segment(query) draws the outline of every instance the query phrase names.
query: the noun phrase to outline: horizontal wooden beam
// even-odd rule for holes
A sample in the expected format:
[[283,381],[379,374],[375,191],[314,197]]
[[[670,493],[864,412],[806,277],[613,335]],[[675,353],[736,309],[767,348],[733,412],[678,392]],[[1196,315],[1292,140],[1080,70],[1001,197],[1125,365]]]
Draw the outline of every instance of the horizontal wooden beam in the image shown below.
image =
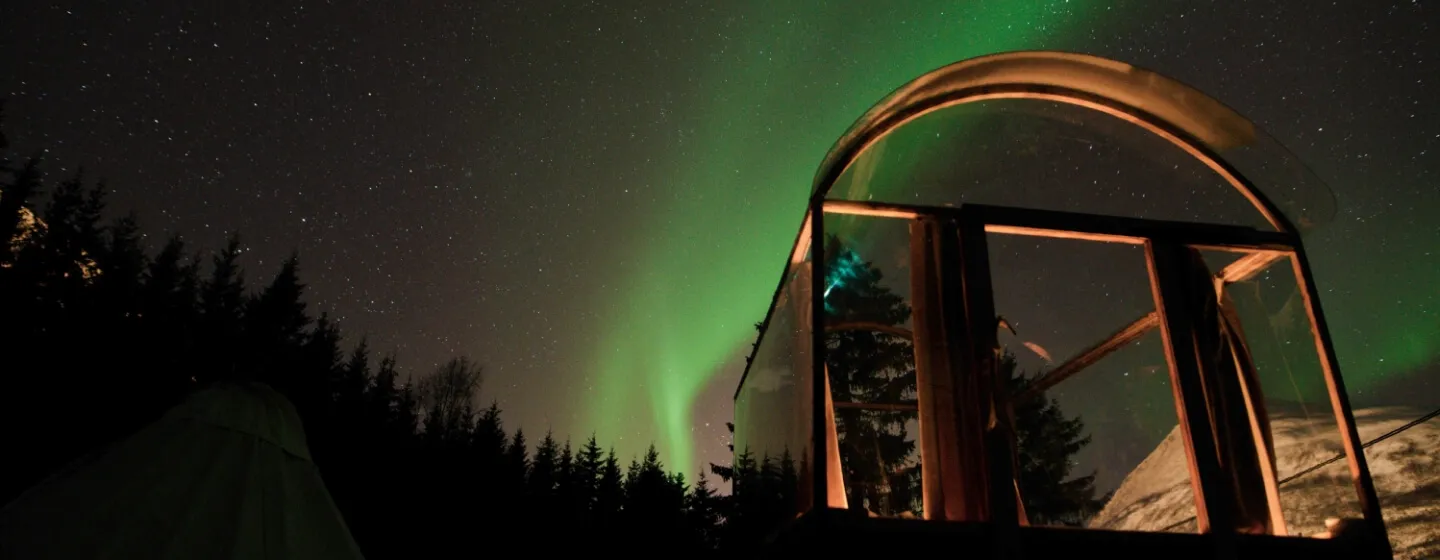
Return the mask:
[[1119,243],[1139,245],[1144,244],[1147,238],[1141,237],[1091,232],[1061,230],[1022,226],[988,224],[985,228],[986,233],[1009,235],[1014,235],[1063,239],[1072,239],[1111,243]]
[[1234,251],[1290,251],[1297,244],[1293,235],[1277,231],[1264,231],[1242,226],[1158,220],[974,204],[964,204],[958,207],[909,205],[870,201],[825,200],[823,213],[907,219],[916,219],[923,216],[976,219],[985,224],[985,230],[990,233],[1135,244],[1143,243],[1148,239],[1162,238],[1199,248]]
[[1039,396],[1049,389],[1139,338],[1159,325],[1159,318],[1157,312],[1150,312],[1111,335],[1101,342],[1087,349],[1068,361],[1039,378],[1014,398],[1016,402],[1021,402]]
[[923,215],[929,214],[926,208],[866,201],[825,200],[823,208],[825,214],[831,214],[854,215],[906,219],[915,219]]
[[1073,238],[1112,242],[1141,243],[1148,239],[1162,239],[1187,245],[1206,247],[1220,247],[1236,250],[1289,250],[1296,244],[1293,235],[1274,231],[1263,231],[1240,226],[1166,221],[1021,208],[966,204],[957,210],[966,219],[974,219],[986,224],[986,232],[1059,238]]

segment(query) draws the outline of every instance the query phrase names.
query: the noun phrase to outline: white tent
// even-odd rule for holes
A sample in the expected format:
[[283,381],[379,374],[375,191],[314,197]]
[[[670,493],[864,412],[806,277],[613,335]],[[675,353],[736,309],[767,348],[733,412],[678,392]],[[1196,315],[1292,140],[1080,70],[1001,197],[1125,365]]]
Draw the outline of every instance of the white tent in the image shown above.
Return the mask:
[[226,384],[199,391],[148,427],[51,477],[0,509],[0,558],[361,558],[361,554],[331,498],[310,455],[301,423],[292,405],[278,392],[260,384]]

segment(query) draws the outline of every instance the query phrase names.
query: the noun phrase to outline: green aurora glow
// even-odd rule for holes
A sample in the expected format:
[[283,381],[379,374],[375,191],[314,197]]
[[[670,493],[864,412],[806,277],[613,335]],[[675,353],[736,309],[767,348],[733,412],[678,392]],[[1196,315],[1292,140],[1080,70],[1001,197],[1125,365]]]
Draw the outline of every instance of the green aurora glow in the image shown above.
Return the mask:
[[[764,3],[764,7],[734,11],[753,15],[732,27],[714,49],[707,81],[691,92],[699,101],[693,136],[678,138],[671,168],[656,169],[656,182],[676,191],[676,197],[652,216],[640,261],[618,283],[626,288],[594,354],[599,392],[590,409],[591,424],[603,438],[649,423],[662,454],[670,465],[693,464],[692,407],[701,390],[755,338],[754,324],[763,318],[787,251],[803,213],[813,173],[828,147],[863,111],[894,88],[930,70],[966,58],[1002,51],[1051,47],[1088,26],[1096,10],[1083,2],[1021,0],[1002,2],[923,2],[882,12],[869,3],[830,4],[824,14],[795,2]],[[816,73],[833,73],[833,79],[815,79]]]

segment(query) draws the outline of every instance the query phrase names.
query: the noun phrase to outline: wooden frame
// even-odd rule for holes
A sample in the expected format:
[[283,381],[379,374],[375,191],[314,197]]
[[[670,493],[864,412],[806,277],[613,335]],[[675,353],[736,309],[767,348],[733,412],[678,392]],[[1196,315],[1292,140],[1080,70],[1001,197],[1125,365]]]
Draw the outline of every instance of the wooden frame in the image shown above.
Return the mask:
[[[1210,425],[1199,371],[1193,363],[1174,357],[1194,354],[1187,344],[1190,317],[1173,303],[1165,304],[1191,290],[1175,274],[1165,273],[1189,248],[1247,253],[1214,275],[1217,285],[1248,279],[1280,259],[1291,258],[1300,273],[1298,239],[1291,234],[1240,227],[1182,223],[974,205],[957,208],[934,208],[869,202],[825,201],[818,210],[823,214],[856,215],[916,221],[937,220],[957,224],[961,239],[960,252],[961,273],[966,312],[963,360],[978,372],[986,367],[975,363],[993,325],[981,321],[989,292],[988,265],[981,267],[971,255],[983,255],[983,233],[1084,240],[1144,245],[1157,310],[1141,317],[1059,367],[1018,398],[1031,398],[1154,328],[1162,329],[1175,387],[1177,412],[1187,444],[1202,532],[1230,533],[1221,527],[1236,527],[1237,503],[1225,491],[1230,477],[1210,446],[1197,444],[1217,437]],[[1013,519],[1024,525],[1024,511],[987,477],[985,505],[980,511],[964,507],[966,518]],[[836,408],[868,408],[892,410],[919,410],[924,417],[927,408],[924,396],[919,403],[833,403]],[[824,332],[852,329],[874,330],[914,339],[920,332],[867,323],[827,325]],[[1375,503],[1364,496],[1367,486],[1373,493],[1373,484],[1362,462],[1351,460],[1362,505]],[[1344,440],[1358,444],[1359,439],[1344,436],[1353,428],[1347,402],[1333,402]],[[988,465],[1008,464],[1006,450],[987,440]],[[1317,333],[1317,352],[1327,347],[1328,337]],[[1313,291],[1306,288],[1304,292],[1309,310]],[[1337,372],[1327,366],[1327,386]],[[1268,481],[1273,489],[1274,471],[1267,472]],[[960,479],[950,479],[946,487],[960,483]],[[1322,355],[1322,363],[1333,363],[1330,357]],[[1304,286],[1310,285],[1309,278],[1300,277]],[[1339,386],[1331,394],[1344,393]]]

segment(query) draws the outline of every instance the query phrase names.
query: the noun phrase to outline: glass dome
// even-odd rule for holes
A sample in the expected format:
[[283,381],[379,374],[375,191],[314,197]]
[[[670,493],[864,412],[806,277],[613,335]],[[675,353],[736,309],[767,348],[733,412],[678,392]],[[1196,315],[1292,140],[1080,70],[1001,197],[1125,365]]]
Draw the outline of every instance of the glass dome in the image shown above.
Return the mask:
[[1336,210],[1332,192],[1292,154],[1238,113],[1194,89],[1149,71],[1093,56],[1055,52],[1016,52],[977,58],[940,68],[898,89],[867,112],[840,139],[826,157],[815,179],[814,195],[831,199],[945,206],[976,203],[1179,221],[1248,226],[1302,234],[1329,221]]
[[[1109,553],[1123,540],[1137,557],[1208,548],[1211,537],[1317,537],[1250,541],[1261,556],[1389,557],[1383,520],[1302,244],[1302,234],[1331,220],[1336,208],[1330,191],[1290,153],[1235,112],[1190,87],[1123,63],[1069,53],[1019,52],[967,60],[932,72],[895,91],[856,122],[827,155],[816,177],[810,205],[735,396],[735,489],[765,488],[764,528],[798,543],[852,541],[855,531],[892,539],[894,523],[944,521],[926,529],[955,542],[1020,543],[1035,557],[1075,553],[1082,541]],[[1344,450],[1339,456],[1318,459],[1317,449]]]

